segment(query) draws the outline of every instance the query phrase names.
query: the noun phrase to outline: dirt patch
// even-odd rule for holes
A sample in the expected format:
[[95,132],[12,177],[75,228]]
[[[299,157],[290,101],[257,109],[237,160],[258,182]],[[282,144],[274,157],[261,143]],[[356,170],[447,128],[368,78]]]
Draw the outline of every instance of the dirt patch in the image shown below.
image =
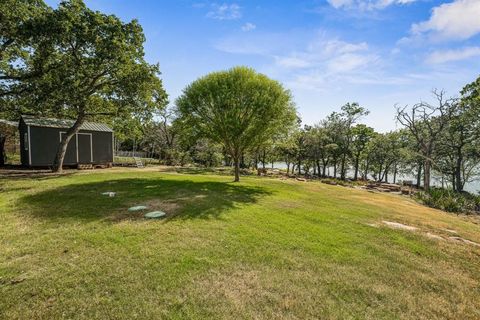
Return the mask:
[[430,233],[431,232],[427,232],[426,235],[429,238],[439,240],[445,240],[444,238],[438,235]]
[[392,228],[397,229],[401,229],[410,231],[414,231],[418,229],[419,228],[407,225],[400,223],[388,221],[382,221],[384,224]]
[[[409,231],[415,231],[419,228],[395,222],[387,221],[382,221],[384,224],[392,228],[397,229],[401,229]],[[480,243],[479,243],[466,239],[463,238],[458,236],[450,236],[449,235],[448,240],[475,246],[480,248]],[[423,234],[429,238],[439,240],[446,240],[443,237],[429,232],[425,233],[421,233]],[[456,234],[458,233],[454,230],[448,229],[444,229],[442,230],[447,231],[451,234]],[[374,226],[373,223],[372,226]]]
[[447,232],[453,234],[458,234],[457,231],[456,231],[452,229],[443,229]]
[[448,238],[453,241],[460,242],[475,246],[480,247],[480,244],[470,240],[459,237],[456,237],[452,236]]
[[154,199],[145,202],[147,207],[148,207],[148,210],[153,211],[158,210],[163,211],[169,215],[174,215],[181,209],[182,205],[176,200],[164,200]]
[[144,219],[144,216],[145,212],[143,211],[129,212],[126,210],[111,216],[107,218],[108,221],[116,223],[128,220],[135,220]]

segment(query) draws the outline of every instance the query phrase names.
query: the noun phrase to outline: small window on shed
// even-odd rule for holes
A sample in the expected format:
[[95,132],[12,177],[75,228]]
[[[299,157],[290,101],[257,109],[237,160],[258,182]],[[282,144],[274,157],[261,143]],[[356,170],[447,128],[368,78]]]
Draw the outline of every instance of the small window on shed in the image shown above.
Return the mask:
[[24,133],[24,149],[27,150],[28,150],[28,134],[26,133]]

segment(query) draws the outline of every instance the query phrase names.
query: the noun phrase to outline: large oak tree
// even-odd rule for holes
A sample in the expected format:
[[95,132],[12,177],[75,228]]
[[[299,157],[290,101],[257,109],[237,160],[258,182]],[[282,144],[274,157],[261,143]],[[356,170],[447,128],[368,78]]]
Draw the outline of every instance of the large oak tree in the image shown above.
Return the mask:
[[121,118],[123,120],[131,118],[143,119],[151,117],[154,111],[165,106],[167,98],[160,79],[158,66],[149,64],[144,59],[143,45],[145,38],[141,27],[136,20],[125,23],[115,16],[91,10],[80,0],[62,1],[56,9],[45,10],[38,26],[38,31],[32,42],[36,50],[29,52],[30,56],[25,60],[29,73],[36,76],[21,77],[16,86],[18,95],[14,98],[26,105],[36,114],[75,119],[74,125],[62,137],[54,163],[54,171],[61,171],[67,146],[71,138],[78,132],[85,121],[90,120]]

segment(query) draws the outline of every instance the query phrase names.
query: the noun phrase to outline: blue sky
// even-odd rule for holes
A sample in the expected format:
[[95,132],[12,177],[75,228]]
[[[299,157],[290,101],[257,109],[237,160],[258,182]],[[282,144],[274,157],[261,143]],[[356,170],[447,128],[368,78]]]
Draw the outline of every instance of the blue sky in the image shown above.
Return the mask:
[[[147,41],[145,45],[146,57],[149,62],[160,64],[163,81],[172,103],[186,85],[204,74],[238,65],[250,66],[282,82],[293,94],[303,122],[312,125],[347,102],[358,102],[372,112],[363,121],[380,131],[395,129],[394,104],[404,105],[431,99],[431,89],[446,89],[447,94],[457,95],[462,86],[480,76],[480,0],[349,0],[213,1],[94,0],[85,2],[90,8],[117,15],[124,20],[138,19],[144,29]],[[49,0],[50,5],[59,1]]]

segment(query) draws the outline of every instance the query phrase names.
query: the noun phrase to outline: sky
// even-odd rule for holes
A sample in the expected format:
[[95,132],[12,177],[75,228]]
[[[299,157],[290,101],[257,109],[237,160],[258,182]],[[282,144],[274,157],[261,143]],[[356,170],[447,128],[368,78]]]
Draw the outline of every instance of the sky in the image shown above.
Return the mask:
[[[115,15],[126,21],[137,19],[143,27],[146,38],[145,53],[147,61],[160,64],[162,79],[172,105],[184,87],[199,77],[213,71],[223,70],[240,65],[249,66],[280,82],[292,92],[299,114],[305,124],[314,124],[348,102],[357,102],[371,113],[361,121],[384,133],[398,127],[394,119],[396,105],[403,106],[422,101],[432,101],[431,90],[443,88],[449,96],[457,96],[462,87],[480,76],[480,0],[263,0],[206,1],[170,0],[86,0],[87,5],[92,9]],[[48,0],[49,5],[56,6],[58,1]]]

